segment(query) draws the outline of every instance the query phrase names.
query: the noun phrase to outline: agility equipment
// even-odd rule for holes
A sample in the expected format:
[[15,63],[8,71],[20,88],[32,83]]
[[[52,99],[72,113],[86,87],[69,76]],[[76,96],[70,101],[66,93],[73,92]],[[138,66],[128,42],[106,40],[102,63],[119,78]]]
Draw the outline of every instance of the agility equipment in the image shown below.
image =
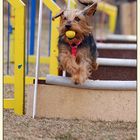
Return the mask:
[[[101,120],[110,121],[127,121],[135,122],[136,120],[136,82],[134,81],[98,81],[90,81],[92,80],[86,81],[83,85],[77,86],[79,85],[74,85],[69,78],[52,76],[48,75],[46,80],[39,80],[38,83],[38,92],[37,97],[36,112],[35,117],[44,118],[44,117],[51,118],[75,119],[89,119],[95,121]],[[33,92],[34,88],[32,85],[30,88],[30,94],[28,94],[27,99],[27,114],[28,116],[32,116],[33,106]],[[120,84],[117,86],[118,82]],[[88,87],[91,86],[90,88]]]
[[[86,85],[84,89],[80,87],[71,87],[71,83],[66,86],[57,83],[55,84],[53,78],[53,83],[47,83],[52,77],[51,75],[50,79],[47,75],[48,79],[46,83],[46,77],[40,77],[36,78],[38,85],[38,93],[36,97],[37,100],[36,109],[34,116],[43,116],[38,110],[44,111],[45,115],[44,116],[47,117],[79,118],[87,118],[98,119],[112,120],[116,120],[118,117],[118,120],[133,121],[135,120],[135,115],[136,111],[135,107],[136,91],[135,87],[136,79],[130,80],[125,79],[125,81],[116,81],[112,80],[106,81],[99,80],[88,81],[93,84],[95,89],[87,89]],[[25,14],[25,6],[23,2],[19,0],[8,0],[9,4],[14,8],[14,41],[13,45],[14,45],[13,51],[14,57],[14,75],[4,75],[4,84],[10,84],[14,85],[14,98],[9,98],[4,99],[4,109],[14,109],[14,112],[19,115],[23,115],[24,111],[24,100],[25,84],[31,86],[30,93],[27,98],[29,106],[27,106],[27,110],[29,114],[33,115],[33,102],[34,92],[33,88],[35,83],[35,77],[25,76],[25,25],[26,21]],[[49,64],[49,74],[56,76],[58,75],[58,64],[57,60],[58,52],[57,48],[58,32],[57,28],[59,24],[60,19],[59,18],[52,22],[51,34],[51,38],[50,56],[45,58],[41,57],[40,60],[41,63]],[[135,71],[136,67],[136,59],[114,58],[110,58],[106,57],[102,57],[97,60],[100,64],[100,67],[105,67],[109,69],[113,68],[124,68]],[[119,51],[120,50],[125,50],[127,53],[127,50],[136,51],[136,44],[134,41],[133,44],[117,44],[97,43],[97,47],[101,50],[106,49]],[[51,0],[43,0],[43,2],[52,12],[53,16],[57,14],[60,10],[57,4]],[[115,82],[120,83],[123,87],[123,89],[118,90],[108,87],[105,89],[104,84],[105,82],[109,86]],[[71,82],[70,78],[65,77],[58,77],[58,79],[61,78],[61,82]],[[35,62],[35,56],[29,57],[29,61]],[[103,88],[101,89],[96,89],[98,84]],[[118,113],[113,116],[113,115],[116,111]],[[43,106],[40,106],[42,100]],[[119,112],[124,112],[124,115]],[[57,80],[57,77],[54,78]]]

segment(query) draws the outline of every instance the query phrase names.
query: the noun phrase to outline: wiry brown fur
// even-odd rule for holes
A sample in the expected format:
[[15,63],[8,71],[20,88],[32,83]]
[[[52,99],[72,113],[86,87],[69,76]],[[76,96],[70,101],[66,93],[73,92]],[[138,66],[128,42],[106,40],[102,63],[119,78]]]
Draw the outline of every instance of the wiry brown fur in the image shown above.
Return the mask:
[[[96,46],[93,39],[92,38],[92,28],[88,23],[87,19],[92,12],[94,13],[96,7],[93,4],[93,6],[82,11],[78,9],[72,10],[65,10],[60,12],[61,20],[59,30],[60,35],[59,38],[59,42],[58,46],[59,50],[59,68],[66,71],[71,75],[72,79],[76,84],[80,84],[84,83],[86,79],[88,79],[92,72],[92,71],[97,69],[96,56],[97,58]],[[81,41],[81,44],[77,47],[77,51],[76,56],[72,56],[71,52],[71,48],[69,45],[69,41],[70,41],[65,35],[66,31],[69,31],[67,30],[72,30],[76,32],[76,36],[75,37],[76,39]],[[92,40],[91,41],[91,43],[88,43],[88,39]],[[71,27],[67,28],[67,26],[68,25]],[[55,16],[58,17],[59,15]]]

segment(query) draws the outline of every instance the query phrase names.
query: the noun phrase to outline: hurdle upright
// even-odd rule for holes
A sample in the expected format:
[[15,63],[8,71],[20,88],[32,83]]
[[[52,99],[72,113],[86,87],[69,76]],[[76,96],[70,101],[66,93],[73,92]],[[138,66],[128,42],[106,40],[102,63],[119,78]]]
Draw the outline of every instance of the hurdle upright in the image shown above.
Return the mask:
[[24,97],[25,79],[25,18],[25,4],[20,0],[8,0],[8,1],[14,9],[15,7],[15,36],[14,53],[14,76],[9,76],[7,79],[7,84],[12,82],[14,85],[14,98],[6,99],[4,99],[4,108],[7,108],[14,109],[15,113],[21,115],[23,114],[24,110]]

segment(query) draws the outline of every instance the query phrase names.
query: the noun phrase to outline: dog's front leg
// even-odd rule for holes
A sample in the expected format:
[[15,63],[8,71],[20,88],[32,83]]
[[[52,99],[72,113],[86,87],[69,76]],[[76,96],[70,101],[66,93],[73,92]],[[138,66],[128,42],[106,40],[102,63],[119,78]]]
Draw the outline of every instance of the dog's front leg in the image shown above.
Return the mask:
[[90,70],[89,65],[86,61],[84,61],[80,63],[79,66],[79,70],[75,73],[72,75],[72,80],[73,80],[75,84],[81,84],[85,82],[88,78],[90,74]]
[[75,58],[71,55],[69,51],[64,51],[66,52],[61,52],[59,55],[59,65],[64,69],[62,70],[66,70],[69,74],[73,75],[73,74],[77,73],[77,72],[79,69],[79,67],[75,60]]

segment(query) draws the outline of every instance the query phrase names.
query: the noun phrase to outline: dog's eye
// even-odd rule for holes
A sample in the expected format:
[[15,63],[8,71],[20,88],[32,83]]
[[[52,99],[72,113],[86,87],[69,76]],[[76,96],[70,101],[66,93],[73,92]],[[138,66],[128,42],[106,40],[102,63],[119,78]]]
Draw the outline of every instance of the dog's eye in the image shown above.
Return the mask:
[[75,19],[74,20],[78,22],[80,21],[80,18],[79,17],[75,17]]
[[65,18],[64,16],[63,20],[67,20],[66,16]]

